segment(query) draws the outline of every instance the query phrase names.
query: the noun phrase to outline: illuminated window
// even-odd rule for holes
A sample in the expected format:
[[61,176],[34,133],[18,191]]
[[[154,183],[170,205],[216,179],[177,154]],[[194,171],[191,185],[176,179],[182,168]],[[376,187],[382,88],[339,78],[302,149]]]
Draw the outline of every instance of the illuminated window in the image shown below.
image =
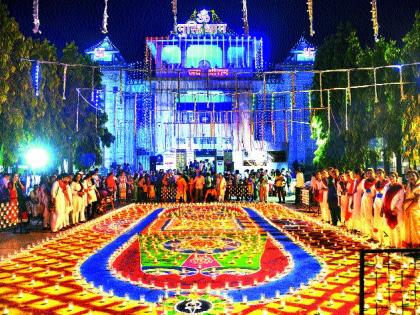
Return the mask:
[[168,45],[170,46],[165,46],[162,50],[162,62],[166,62],[168,64],[180,64],[181,62],[181,51],[179,47],[178,46],[174,46]]
[[223,67],[223,60],[222,51],[219,46],[213,45],[191,45],[187,50],[187,54],[186,67],[189,68],[209,67],[212,68],[219,68]]
[[229,47],[227,52],[228,62],[229,65],[237,67],[238,66],[242,67],[245,55],[244,47]]

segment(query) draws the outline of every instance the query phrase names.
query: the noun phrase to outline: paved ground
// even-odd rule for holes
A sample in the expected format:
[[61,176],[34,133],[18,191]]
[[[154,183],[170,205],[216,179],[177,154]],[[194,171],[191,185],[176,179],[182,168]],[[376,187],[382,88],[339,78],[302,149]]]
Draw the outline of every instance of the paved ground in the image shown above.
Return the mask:
[[[43,231],[41,226],[37,226],[31,225],[29,228],[29,232],[24,234],[16,233],[12,230],[0,232],[0,257],[5,256],[26,247],[31,244],[35,243],[49,237],[55,235],[48,230]],[[294,196],[288,196],[286,199],[286,203],[290,208],[294,208],[293,201],[294,203]],[[269,197],[269,202],[278,202],[278,199],[275,197]]]

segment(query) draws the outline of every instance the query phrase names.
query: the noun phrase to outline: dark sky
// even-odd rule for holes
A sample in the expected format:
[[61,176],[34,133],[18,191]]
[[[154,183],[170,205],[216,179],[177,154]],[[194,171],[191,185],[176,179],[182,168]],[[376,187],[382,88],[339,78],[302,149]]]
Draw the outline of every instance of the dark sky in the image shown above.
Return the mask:
[[[145,36],[164,36],[169,34],[173,24],[170,0],[109,0],[108,8],[109,20],[109,37],[120,50],[127,61],[143,60]],[[291,47],[295,44],[301,35],[308,35],[309,24],[306,9],[306,0],[248,0],[248,12],[251,35],[264,38],[264,47],[266,60],[273,63],[282,61]],[[62,49],[66,42],[75,41],[80,48],[84,50],[102,39],[101,28],[104,0],[40,0],[40,16],[42,35],[33,36],[48,39]],[[348,21],[356,28],[363,44],[372,44],[373,36],[370,0],[314,0],[314,28],[317,34],[310,40],[318,46],[326,36],[333,33],[340,21]],[[404,34],[409,31],[413,23],[415,11],[420,9],[420,0],[378,0],[380,34],[399,41]],[[194,9],[215,9],[221,19],[235,31],[241,33],[242,23],[241,16],[242,0],[178,0],[178,19],[180,23],[186,21]],[[20,25],[24,35],[32,36],[32,0],[0,0],[5,3]]]

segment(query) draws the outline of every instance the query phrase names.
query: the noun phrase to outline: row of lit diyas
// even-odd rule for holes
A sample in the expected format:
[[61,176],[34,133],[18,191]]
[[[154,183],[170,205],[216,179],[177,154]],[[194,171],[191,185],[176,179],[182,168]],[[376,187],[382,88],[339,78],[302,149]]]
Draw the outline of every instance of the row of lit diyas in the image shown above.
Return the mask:
[[[264,214],[276,219],[282,217],[290,219],[291,217],[308,222],[308,221],[320,227],[321,234],[328,230],[333,231],[338,235],[344,235],[345,238],[351,239],[365,245],[375,248],[378,246],[374,243],[367,243],[363,237],[359,237],[346,231],[343,232],[341,229],[319,221],[307,215],[300,213],[275,205],[273,210],[273,205],[258,205],[257,208],[264,213]],[[378,270],[383,268],[381,261],[377,254],[375,257],[376,264],[372,264],[376,267],[375,273],[368,274],[368,278],[376,278]],[[405,306],[410,306],[410,294],[413,298],[415,295],[414,291],[409,293],[405,292],[403,295],[403,302]],[[408,269],[410,265],[403,259],[407,260],[407,257],[394,254],[392,256],[402,258],[401,273]],[[389,306],[391,314],[397,314],[402,311],[394,305],[392,302]],[[378,303],[383,302],[383,289],[381,289],[376,295],[376,302]],[[290,237],[293,237],[291,233],[280,227],[279,229],[284,233]],[[388,276],[391,283],[395,282],[395,277],[392,273]],[[420,274],[415,281],[416,283],[420,283]],[[346,248],[343,246],[342,254],[346,254]],[[415,313],[420,315],[420,308],[418,308]],[[371,307],[366,303],[365,310]],[[300,239],[295,237],[298,243],[303,244],[298,240]],[[409,260],[414,263],[414,258]],[[333,247],[337,247],[337,243],[335,243]],[[352,247],[353,251],[355,247],[353,243]],[[340,236],[340,240],[342,240],[343,236]],[[342,259],[346,261],[346,256]],[[300,229],[298,225],[297,227],[298,231]],[[323,246],[321,252],[325,249]],[[305,236],[309,236],[307,232]],[[338,267],[342,266],[339,263]],[[311,241],[310,237],[308,241]]]
[[[70,233],[74,231],[74,230],[75,229],[60,233],[60,235],[63,235],[63,237]],[[266,301],[265,296],[261,296],[261,300],[264,301]],[[246,301],[247,301],[247,299],[244,295],[243,300]],[[284,300],[280,303],[285,305],[285,301]],[[290,293],[295,295],[297,293],[295,292],[290,292]],[[278,295],[276,292],[276,298],[282,298],[277,296]],[[90,224],[94,225],[94,221],[93,223],[92,220]],[[418,282],[420,282],[420,278],[419,277]],[[298,299],[299,299],[299,296],[295,297]],[[149,213],[151,209],[152,211],[152,208],[150,208],[149,211]],[[100,218],[98,218],[102,220],[103,218],[104,217]],[[131,228],[132,227],[128,227],[127,229]],[[150,206],[148,203],[147,206]],[[302,244],[300,245],[305,245],[303,244],[299,241]],[[153,209],[155,208],[157,207],[153,207]],[[87,226],[83,226],[83,228],[85,227]],[[289,237],[291,236],[289,233]],[[11,258],[9,255],[9,259]],[[32,248],[36,248],[36,245],[35,247]],[[56,236],[59,237],[59,235]],[[218,293],[220,292],[215,292]],[[81,280],[81,277],[80,278]]]
[[[321,287],[327,287],[328,285],[327,277],[329,272],[328,268],[324,261],[319,259],[317,253],[324,254],[324,246],[322,246],[320,250],[314,250],[305,244],[299,237],[288,231],[284,227],[278,226],[274,226],[280,231],[304,249],[320,262],[323,268],[320,274],[318,275],[317,280],[310,281],[309,285],[309,292],[311,292],[313,284],[321,283]],[[286,211],[283,207],[278,205],[259,204],[253,207],[269,222],[271,221],[265,216],[269,216],[273,219],[284,218],[289,220],[295,218],[302,220],[306,219],[303,215],[290,211]],[[292,290],[291,294],[295,297],[296,302],[301,301],[301,296],[296,291]],[[325,225],[320,227],[320,233],[323,234],[324,230],[328,230],[329,226]],[[303,229],[302,230],[305,234],[304,240],[310,240],[309,234]],[[334,300],[331,298],[326,305],[331,306],[334,304]],[[319,306],[316,314],[323,314],[322,310]],[[350,291],[357,292],[357,288],[353,285]],[[340,275],[336,272],[335,280],[339,279]],[[343,254],[346,254],[346,249],[344,246],[343,250]],[[340,295],[344,297],[346,293],[343,291]],[[338,248],[337,241],[333,246]],[[300,227],[297,225],[297,230],[300,231]],[[343,241],[342,237],[340,237],[339,241]],[[306,287],[301,285],[301,289]],[[343,259],[347,259],[345,255]],[[340,263],[337,267],[341,267]],[[281,303],[285,304],[283,300]],[[274,205],[274,211],[272,211]]]
[[[77,226],[65,231],[62,231],[53,236],[49,237],[35,243],[29,244],[26,248],[22,248],[13,254],[8,254],[6,258],[0,256],[0,265],[3,263],[9,264],[15,259],[19,258],[25,251],[34,251],[44,249],[44,246],[48,243],[53,243],[62,240],[67,240],[69,236],[73,235],[79,231],[91,228],[96,225],[101,221],[102,221],[118,217],[122,214],[133,208],[138,208],[138,206],[129,205],[125,207],[108,213],[102,216],[92,220],[82,225]],[[79,270],[80,264],[79,260],[74,270],[73,275],[76,282],[82,280]],[[139,205],[142,209],[146,209],[146,212],[142,214],[147,216],[154,207],[149,205]],[[22,289],[17,294],[17,298],[21,299],[25,296],[25,292]],[[74,305],[71,301],[68,306],[68,310],[71,311],[74,309]],[[28,287],[35,286],[35,279],[32,278]],[[74,257],[75,259],[80,258],[85,259],[92,253],[88,253],[81,257]],[[58,291],[60,287],[59,283],[55,283],[54,290]],[[6,305],[2,313],[7,314],[9,313],[8,308]],[[47,274],[50,272],[50,268],[46,266],[44,273]],[[46,306],[49,303],[47,296],[43,302]],[[63,279],[66,275],[62,272],[59,279]],[[32,264],[29,264],[28,270],[32,271]],[[12,273],[11,278],[16,278],[16,274]],[[63,261],[59,260],[59,264],[63,264]],[[19,262],[15,265],[19,268]],[[47,252],[52,250],[46,249]],[[97,249],[93,251],[97,253]],[[127,230],[131,228],[130,225]]]

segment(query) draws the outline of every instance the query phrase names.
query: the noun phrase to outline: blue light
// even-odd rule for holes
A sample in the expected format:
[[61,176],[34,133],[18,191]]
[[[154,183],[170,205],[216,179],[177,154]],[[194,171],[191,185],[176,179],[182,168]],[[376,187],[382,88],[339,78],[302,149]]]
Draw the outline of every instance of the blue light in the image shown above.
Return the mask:
[[40,82],[41,70],[41,66],[39,61],[35,62],[32,69],[32,77],[33,85],[36,97],[39,97]]

